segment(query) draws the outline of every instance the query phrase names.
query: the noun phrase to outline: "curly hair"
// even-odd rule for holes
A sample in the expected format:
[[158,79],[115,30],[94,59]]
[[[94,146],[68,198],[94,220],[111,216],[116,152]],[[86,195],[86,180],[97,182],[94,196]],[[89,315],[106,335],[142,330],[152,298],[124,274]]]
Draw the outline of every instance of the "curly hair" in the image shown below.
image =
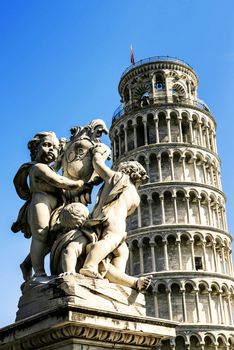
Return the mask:
[[73,202],[73,203],[67,205],[62,209],[60,214],[59,217],[62,227],[63,226],[69,229],[73,229],[76,227],[78,227],[83,223],[80,217],[83,214],[87,220],[89,213],[89,212],[86,206],[81,203],[77,202]]
[[36,134],[28,143],[28,148],[30,151],[30,156],[32,161],[34,161],[36,159],[37,153],[38,149],[37,151],[38,146],[43,139],[48,136],[52,136],[53,138],[57,139],[57,137],[55,133],[51,131],[49,132],[41,132]]
[[148,181],[148,177],[145,169],[139,162],[135,161],[128,161],[120,163],[117,169],[117,170],[130,176],[130,177],[135,183],[135,180],[140,179],[143,181],[141,182],[146,182]]

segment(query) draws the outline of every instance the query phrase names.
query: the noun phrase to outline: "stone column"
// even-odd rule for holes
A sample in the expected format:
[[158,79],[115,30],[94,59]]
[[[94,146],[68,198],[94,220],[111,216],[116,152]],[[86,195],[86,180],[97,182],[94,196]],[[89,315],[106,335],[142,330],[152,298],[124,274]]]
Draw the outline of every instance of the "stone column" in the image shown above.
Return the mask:
[[182,261],[181,246],[181,240],[179,239],[176,240],[178,249],[179,264],[179,269],[182,270]]
[[207,148],[211,149],[210,148],[210,144],[209,135],[208,126],[206,126],[206,138]]
[[187,320],[187,315],[186,300],[185,293],[185,289],[183,289],[185,288],[181,289],[182,294],[182,298],[183,314],[183,322],[185,322],[186,324]]
[[223,305],[222,296],[222,292],[220,289],[219,293],[219,297],[220,309],[221,322],[222,324],[225,323],[224,320]]
[[138,224],[138,227],[141,228],[142,227],[141,216],[141,211],[140,204],[137,209]]
[[173,199],[174,213],[175,223],[178,223],[178,217],[177,206],[177,201],[176,200],[177,198],[175,193],[172,197]]
[[158,121],[158,117],[156,117],[158,116],[154,117],[155,125],[156,139],[156,143],[159,143],[160,142],[159,135]]
[[193,163],[194,177],[195,183],[197,180],[197,172],[196,161],[196,157],[193,157],[192,159]]
[[227,273],[226,268],[225,261],[225,257],[224,250],[225,246],[223,244],[221,248],[222,263],[222,269],[224,274],[226,274]]
[[148,140],[147,125],[147,116],[144,116],[143,119],[144,131],[144,135],[145,145],[148,145]]
[[210,199],[207,199],[208,213],[209,225],[212,226],[212,221],[211,208],[210,201],[211,203]]
[[132,125],[133,126],[134,138],[134,148],[137,148],[138,144],[137,146],[137,125],[135,121]]
[[206,272],[207,268],[207,261],[206,246],[206,241],[202,241],[203,258],[204,264],[204,269]]
[[182,116],[178,117],[179,133],[180,141],[182,144],[183,140],[182,127],[182,117],[180,117]]
[[228,303],[229,320],[229,325],[232,325],[233,324],[232,309],[231,302],[230,297],[231,299],[230,294],[231,296],[230,292],[227,297]]
[[160,195],[159,197],[161,202],[161,206],[162,216],[162,224],[165,224],[165,217],[164,202],[164,195]]
[[191,222],[190,221],[189,208],[189,196],[185,196],[186,200],[186,204],[187,218],[187,223]]
[[209,309],[210,323],[213,323],[213,316],[212,312],[211,297],[211,291],[213,290],[209,289],[208,290],[208,303]]
[[171,140],[171,133],[170,120],[170,116],[167,116],[166,119],[167,124],[168,136],[168,141],[170,144]]
[[157,294],[154,290],[153,297],[154,301],[154,305],[155,317],[158,318],[159,316],[158,309],[158,305]]
[[183,180],[186,181],[186,175],[185,160],[185,156],[181,156],[182,162],[183,176]]
[[216,186],[219,190],[220,188],[219,175],[217,167],[215,167],[215,172],[216,182]]
[[150,221],[149,219],[150,222],[149,223],[151,227],[153,225],[153,221],[152,206],[152,199],[149,195],[147,198],[149,210],[149,217]]
[[161,155],[158,155],[157,157],[158,165],[159,177],[159,181],[162,182],[162,176],[161,161]]
[[169,313],[169,319],[172,320],[173,320],[172,310],[171,297],[171,292],[169,288],[166,290],[167,294],[168,307]]
[[129,247],[129,263],[130,275],[132,276],[134,275],[133,260],[133,249],[131,245]]
[[121,155],[121,142],[120,129],[118,134],[119,148],[119,158]]
[[163,242],[164,253],[165,265],[165,269],[167,272],[168,268],[168,257],[167,244],[168,244],[166,239],[163,239],[162,243]]
[[139,249],[140,265],[140,274],[144,274],[144,264],[143,249],[143,243],[141,242],[140,241],[138,245]]
[[171,155],[169,155],[170,164],[171,170],[171,178],[173,182],[175,179],[174,175],[174,171],[173,156]]
[[205,162],[203,162],[202,165],[203,171],[204,183],[207,184],[207,180],[206,167]]
[[125,151],[127,154],[128,150],[128,146],[127,133],[127,127],[125,124],[124,129],[124,133],[125,147]]
[[195,270],[195,264],[194,249],[194,239],[190,239],[189,241],[191,246],[191,259],[192,265],[191,263],[192,267],[192,270]]
[[219,207],[217,202],[215,207],[216,213],[216,217],[217,221],[216,219],[217,227],[220,228],[219,219]]
[[217,255],[216,248],[216,244],[214,241],[212,245],[213,252],[214,262],[215,272],[218,272],[218,268]]
[[200,314],[199,299],[199,290],[197,289],[195,289],[195,294],[196,304],[197,320],[198,324],[200,321]]
[[199,223],[200,224],[202,224],[201,213],[201,197],[199,196],[197,197],[198,209]]
[[192,120],[189,120],[189,127],[190,135],[191,143],[195,142],[194,141],[193,135]]
[[113,140],[113,161],[116,161],[116,140],[114,135]]
[[155,74],[153,74],[152,77],[151,82],[152,86],[153,98],[154,99],[156,95],[155,92]]
[[211,163],[210,167],[211,181],[211,185],[214,186],[215,186],[214,177],[213,165]]
[[200,146],[203,146],[203,137],[202,133],[201,122],[198,122],[199,134],[200,142]]
[[150,241],[151,254],[152,268],[152,272],[156,272],[156,264],[155,249],[155,243],[154,241]]

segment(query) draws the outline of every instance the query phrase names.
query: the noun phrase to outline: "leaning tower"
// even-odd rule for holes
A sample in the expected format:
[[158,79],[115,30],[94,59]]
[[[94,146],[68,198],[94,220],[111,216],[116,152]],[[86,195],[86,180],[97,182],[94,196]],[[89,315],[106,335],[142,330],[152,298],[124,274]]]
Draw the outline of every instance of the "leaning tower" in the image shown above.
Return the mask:
[[194,70],[186,62],[170,57],[154,57],[140,61],[126,69],[122,75],[118,87],[122,105],[114,113],[110,134],[112,143],[114,168],[120,162],[127,160],[137,160],[145,167],[150,178],[149,182],[140,188],[141,205],[129,219],[127,226],[130,253],[129,262],[129,272],[133,275],[152,274],[154,279],[152,293],[147,293],[147,307],[149,315],[179,322],[176,339],[160,345],[158,349],[164,350],[171,349],[181,350],[234,349],[234,327],[233,323],[234,281],[231,244],[232,240],[227,228],[225,208],[226,197],[221,188],[220,163],[216,145],[216,122],[207,105],[197,98],[198,78]]

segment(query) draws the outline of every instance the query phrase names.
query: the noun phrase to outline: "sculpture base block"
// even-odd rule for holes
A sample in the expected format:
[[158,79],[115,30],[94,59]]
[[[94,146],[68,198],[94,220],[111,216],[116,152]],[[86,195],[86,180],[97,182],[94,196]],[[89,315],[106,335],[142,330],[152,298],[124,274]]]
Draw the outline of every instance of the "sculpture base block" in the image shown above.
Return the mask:
[[98,279],[86,277],[79,274],[53,278],[51,277],[44,277],[24,283],[22,287],[22,294],[18,305],[19,309],[17,313],[16,321],[23,319],[41,312],[58,306],[72,304],[78,306],[83,306],[103,310],[125,314],[129,314],[137,316],[145,316],[145,300],[143,294],[136,291],[130,288],[121,286],[117,284],[111,283],[106,279]]
[[23,294],[19,302],[19,309],[17,313],[17,322],[4,328],[0,329],[0,350],[33,350],[37,349],[50,350],[85,350],[130,349],[134,350],[152,349],[161,340],[175,337],[175,322],[161,320],[145,316],[144,295],[129,288],[110,283],[106,280],[100,280],[84,277],[79,275],[44,279],[25,283],[22,288]]

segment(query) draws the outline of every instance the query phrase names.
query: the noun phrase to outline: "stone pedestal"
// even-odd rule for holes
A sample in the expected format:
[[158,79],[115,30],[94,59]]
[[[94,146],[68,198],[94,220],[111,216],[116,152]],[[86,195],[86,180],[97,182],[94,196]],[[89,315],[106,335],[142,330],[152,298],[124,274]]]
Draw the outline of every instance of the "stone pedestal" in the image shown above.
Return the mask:
[[160,340],[175,337],[175,323],[144,316],[144,296],[128,288],[113,284],[105,280],[101,281],[83,277],[68,276],[63,278],[50,279],[42,281],[33,281],[24,285],[23,294],[19,302],[19,309],[16,323],[0,329],[0,350],[22,350],[39,349],[78,350],[135,349],[152,349]]

